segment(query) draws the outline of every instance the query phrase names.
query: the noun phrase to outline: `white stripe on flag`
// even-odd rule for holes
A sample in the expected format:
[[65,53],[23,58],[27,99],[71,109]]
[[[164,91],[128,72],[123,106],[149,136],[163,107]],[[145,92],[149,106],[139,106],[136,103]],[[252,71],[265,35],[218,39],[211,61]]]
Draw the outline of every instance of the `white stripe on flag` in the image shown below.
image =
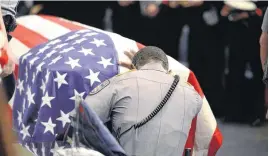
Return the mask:
[[17,19],[17,22],[20,24],[33,31],[40,34],[41,35],[50,40],[56,38],[69,32],[70,32],[70,30],[60,25],[45,19],[39,16],[35,15],[31,15],[29,16],[21,17]]
[[212,137],[217,127],[217,123],[209,105],[209,104],[205,97],[203,97],[203,104],[201,109],[197,117],[197,122],[195,136],[196,143],[200,143],[197,145],[199,149],[196,150],[198,150],[198,154],[197,152],[196,155],[199,155],[199,152],[205,152],[203,149],[207,149],[208,150]]
[[[13,37],[9,43],[11,50],[11,51],[8,55],[11,59],[12,60],[16,63],[14,64],[19,64],[19,58],[30,50],[31,49],[26,46],[21,42],[15,38]],[[27,36],[27,34],[24,35]]]
[[177,61],[173,58],[167,55],[169,64],[169,70],[172,70],[173,73],[178,74],[180,78],[180,82],[187,82],[190,74],[190,70],[186,67]]

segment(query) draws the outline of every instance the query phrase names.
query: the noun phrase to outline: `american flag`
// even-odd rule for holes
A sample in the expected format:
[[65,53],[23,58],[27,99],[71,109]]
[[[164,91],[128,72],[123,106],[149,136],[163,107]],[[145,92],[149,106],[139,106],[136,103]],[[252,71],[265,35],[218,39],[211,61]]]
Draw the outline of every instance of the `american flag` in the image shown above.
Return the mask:
[[[19,134],[19,138],[23,145],[27,148],[33,151],[30,144],[37,141],[48,142],[52,141],[56,135],[62,133],[67,124],[70,122],[67,117],[74,107],[74,102],[71,98],[75,95],[79,95],[84,97],[96,86],[103,81],[117,74],[127,71],[127,69],[118,65],[117,61],[131,61],[124,55],[124,51],[129,50],[137,51],[142,45],[134,41],[114,33],[104,31],[88,26],[66,20],[58,17],[48,16],[31,15],[22,17],[18,19],[18,26],[14,33],[12,33],[13,38],[10,43],[12,51],[8,56],[17,63],[17,67],[18,83],[14,101],[9,102],[13,107],[13,115],[14,123]],[[181,81],[189,82],[203,98],[203,106],[197,117],[193,119],[192,125],[189,134],[185,147],[188,148],[193,148],[193,155],[198,156],[203,155],[214,156],[222,144],[222,137],[213,114],[205,97],[193,72],[169,56],[169,64],[172,71],[180,76]]]

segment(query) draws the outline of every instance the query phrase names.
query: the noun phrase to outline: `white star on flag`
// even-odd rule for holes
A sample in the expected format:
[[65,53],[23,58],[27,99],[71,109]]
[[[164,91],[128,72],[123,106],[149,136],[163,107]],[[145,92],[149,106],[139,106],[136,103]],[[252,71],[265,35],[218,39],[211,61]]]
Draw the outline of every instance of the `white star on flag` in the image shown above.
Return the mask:
[[115,64],[112,64],[111,61],[110,63],[111,59],[112,58],[106,59],[105,58],[101,56],[101,61],[97,62],[98,64],[102,64],[105,69],[108,67],[106,66],[113,65]]
[[81,50],[77,52],[83,53],[86,57],[89,53],[91,55],[95,55],[92,51],[92,49],[87,49],[82,47],[82,50]]
[[89,69],[90,75],[89,75],[86,77],[85,78],[90,80],[91,86],[95,83],[93,82],[100,82],[99,78],[98,77],[98,76],[100,72],[98,72],[94,73],[91,69]]
[[77,34],[73,34],[75,35],[70,36],[65,40],[68,41],[75,38],[81,36]]
[[94,32],[88,32],[90,33],[86,33],[84,36],[84,37],[88,36],[89,37],[96,35],[98,35],[98,33]]
[[84,92],[78,93],[76,89],[74,89],[74,96],[69,99],[74,100],[76,100],[76,96],[77,98],[78,96],[82,98],[84,97],[82,96],[86,93]]
[[66,53],[72,50],[76,50],[75,49],[74,47],[68,47],[70,48],[66,48],[59,52],[60,53]]
[[73,45],[76,44],[80,44],[82,42],[88,40],[86,38],[82,38],[77,40],[73,43]]
[[24,113],[26,105],[26,101],[24,97],[23,102],[22,109],[22,113]]
[[58,90],[60,88],[62,84],[68,84],[65,79],[65,78],[67,75],[67,73],[66,73],[62,75],[57,71],[56,73],[56,77],[58,77],[53,80],[58,83]]
[[61,112],[61,117],[57,118],[56,120],[63,122],[62,123],[63,129],[65,127],[66,123],[70,123],[71,121],[69,118],[69,113],[65,114],[61,109],[60,114]]
[[71,146],[73,141],[69,136],[68,136],[67,137],[67,144],[68,142]]
[[50,41],[47,45],[54,45],[61,42],[61,40],[59,39],[54,40]]
[[35,73],[33,71],[32,83],[34,83],[35,79]]
[[31,90],[31,89],[28,85],[27,96],[28,102],[29,104],[28,109],[32,103],[35,104],[34,98],[35,94],[34,92],[32,95]]
[[29,131],[28,131],[30,127],[30,126],[29,124],[26,128],[24,124],[22,124],[22,130],[19,132],[22,133],[23,137],[22,139],[24,140],[27,136],[30,137]]
[[76,33],[81,33],[90,32],[92,30],[86,29],[82,29],[84,30],[80,30]]
[[38,55],[39,55],[39,54],[44,52],[46,50],[50,48],[50,47],[46,45],[46,46],[40,49],[39,48],[39,52],[35,54]]
[[42,67],[45,63],[46,62],[42,62],[35,68],[37,69],[37,73],[42,71]]
[[90,43],[94,44],[98,47],[102,46],[100,45],[106,46],[106,43],[105,45],[104,40],[99,40],[95,38],[94,37],[94,41],[90,42]]
[[62,60],[62,56],[60,55],[58,56],[51,61],[49,65],[51,65],[57,63],[61,58]]
[[65,62],[65,64],[69,64],[73,70],[77,65],[77,67],[81,67],[82,66],[78,63],[79,61],[79,59],[75,59],[75,60],[70,57],[69,56],[69,61],[67,62]]
[[32,149],[35,156],[39,155],[37,153],[37,149],[34,144],[33,142],[32,145]]
[[63,47],[69,44],[67,43],[62,43],[64,44],[60,44],[53,48],[54,49],[58,49]]
[[31,67],[34,63],[36,61],[40,58],[38,57],[34,57],[33,59],[29,61],[30,67],[31,69]]
[[47,70],[45,77],[45,83],[48,83],[49,78],[50,74],[51,73]]
[[19,124],[19,127],[22,122],[22,113],[18,111],[17,110],[18,116],[17,121],[18,119],[18,126]]
[[21,94],[24,89],[23,84],[24,80],[20,81],[22,80],[18,79],[18,83],[17,88],[19,90],[20,94],[21,96]]
[[46,88],[46,84],[42,78],[42,84],[40,88],[41,89],[43,94],[44,94]]
[[54,127],[56,127],[56,124],[53,123],[51,119],[51,116],[48,121],[49,122],[41,122],[41,124],[45,126],[45,129],[43,133],[45,134],[45,133],[49,131],[50,132],[54,135]]
[[47,53],[45,57],[42,59],[44,60],[51,57],[53,54],[57,53],[57,51],[55,50],[50,51],[52,52]]
[[55,142],[54,148],[50,150],[51,154],[52,152],[54,156],[55,154],[58,150],[60,150],[64,149],[64,146],[58,146],[57,142]]
[[27,95],[31,94],[31,89],[29,85],[28,84],[27,89],[26,95],[29,96]]
[[46,105],[51,108],[51,100],[52,100],[56,97],[52,97],[48,96],[48,92],[46,92],[46,93],[42,98],[42,102],[41,106],[42,108],[45,104]]
[[25,67],[25,79],[26,83],[28,79],[28,69],[26,65]]
[[33,54],[30,52],[28,53],[21,57],[23,58],[22,59],[21,58],[22,62],[30,56]]
[[31,150],[27,143],[26,142],[25,147],[28,151],[32,151]]

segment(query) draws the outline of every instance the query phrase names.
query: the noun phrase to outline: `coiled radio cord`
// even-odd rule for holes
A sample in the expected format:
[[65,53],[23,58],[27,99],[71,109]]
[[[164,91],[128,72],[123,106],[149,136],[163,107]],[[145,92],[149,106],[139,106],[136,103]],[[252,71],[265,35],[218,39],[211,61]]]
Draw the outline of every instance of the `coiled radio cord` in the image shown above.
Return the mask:
[[144,125],[148,122],[155,116],[159,113],[159,112],[164,106],[167,102],[171,96],[177,85],[179,81],[179,77],[180,76],[176,75],[174,76],[174,80],[169,90],[162,101],[161,102],[149,115],[139,122],[135,124],[125,131],[123,133],[119,134],[120,132],[120,128],[118,131],[117,135],[117,139],[120,140],[118,139],[132,128],[137,129]]

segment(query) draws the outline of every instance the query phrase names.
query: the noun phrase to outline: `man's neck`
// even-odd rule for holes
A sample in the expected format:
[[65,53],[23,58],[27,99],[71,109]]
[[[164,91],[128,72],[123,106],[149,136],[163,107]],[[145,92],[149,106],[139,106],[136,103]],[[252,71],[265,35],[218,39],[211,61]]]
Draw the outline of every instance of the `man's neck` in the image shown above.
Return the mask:
[[167,72],[167,69],[166,71],[160,63],[152,62],[147,64],[146,64],[139,69],[140,70],[154,70],[163,72]]

